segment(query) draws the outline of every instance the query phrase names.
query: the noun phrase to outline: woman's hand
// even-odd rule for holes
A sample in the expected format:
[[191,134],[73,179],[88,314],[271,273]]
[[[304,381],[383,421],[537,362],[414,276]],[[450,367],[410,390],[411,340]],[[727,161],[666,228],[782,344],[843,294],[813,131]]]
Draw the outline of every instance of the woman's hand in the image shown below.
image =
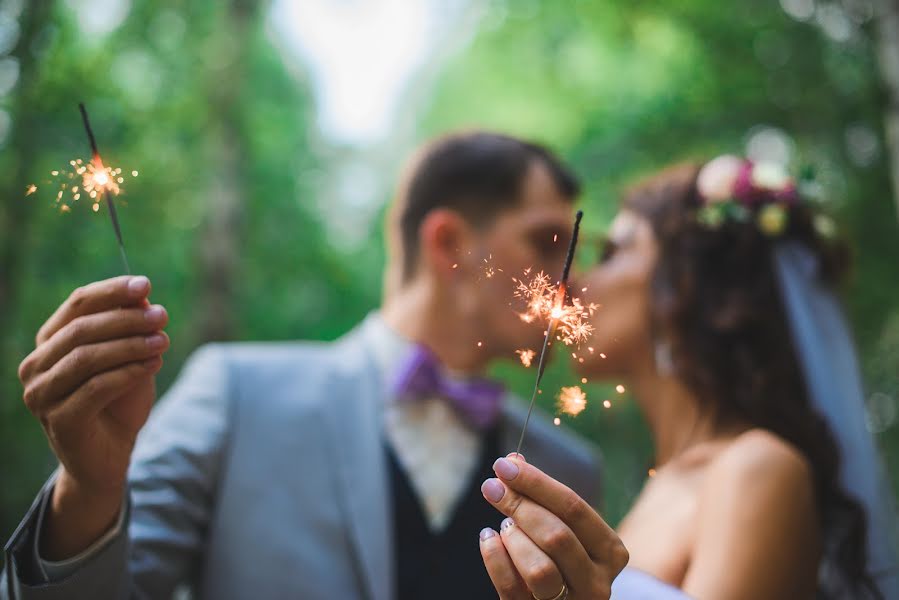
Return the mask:
[[480,550],[489,575],[502,600],[547,600],[567,598],[571,600],[600,600],[610,598],[612,581],[628,562],[628,552],[616,534],[592,508],[572,490],[527,463],[521,455],[512,454],[493,463],[498,479],[487,479],[482,486],[482,493],[489,502],[509,518],[504,520],[499,534],[489,527],[481,531]]

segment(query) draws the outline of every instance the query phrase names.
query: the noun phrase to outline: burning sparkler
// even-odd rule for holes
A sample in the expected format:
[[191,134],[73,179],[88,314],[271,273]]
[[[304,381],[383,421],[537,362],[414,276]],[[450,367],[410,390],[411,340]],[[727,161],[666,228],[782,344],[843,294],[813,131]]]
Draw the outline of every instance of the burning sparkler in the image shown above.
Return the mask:
[[[580,223],[583,216],[583,211],[578,211],[576,217],[568,250],[561,277],[555,291],[553,303],[549,309],[549,322],[545,333],[543,345],[540,353],[535,384],[526,418],[517,447],[516,453],[520,454],[521,449],[542,379],[546,366],[546,356],[548,347],[557,327],[566,314],[566,302],[568,295],[567,287],[570,270],[578,238]],[[540,307],[545,310],[545,306],[541,302]]]
[[569,295],[568,303],[560,302],[560,287],[552,284],[549,276],[542,272],[527,281],[513,278],[516,284],[515,296],[525,301],[527,309],[518,316],[527,324],[536,320],[557,321],[557,339],[568,345],[575,345],[583,342],[592,335],[594,329],[588,320],[599,307],[593,303],[585,305],[580,299]]
[[130,268],[125,250],[114,202],[112,197],[120,192],[119,184],[124,180],[120,176],[121,170],[104,166],[99,152],[86,109],[83,103],[79,103],[79,108],[92,151],[92,157],[91,161],[82,172],[82,186],[96,201],[93,210],[97,211],[99,207],[99,198],[105,197],[126,273],[130,274]]
[[[125,174],[121,168],[106,166],[103,162],[98,150],[95,138],[84,105],[80,103],[79,108],[92,151],[92,158],[88,163],[80,159],[69,160],[69,168],[50,171],[51,180],[49,182],[56,190],[55,202],[61,212],[69,212],[72,205],[84,197],[91,202],[91,209],[95,212],[99,211],[102,201],[105,197],[126,273],[130,274],[130,269],[125,251],[113,197],[123,192],[121,186],[125,181]],[[38,186],[30,183],[26,188],[25,196],[29,196],[38,192]],[[138,177],[138,171],[133,170],[129,173],[133,177]]]

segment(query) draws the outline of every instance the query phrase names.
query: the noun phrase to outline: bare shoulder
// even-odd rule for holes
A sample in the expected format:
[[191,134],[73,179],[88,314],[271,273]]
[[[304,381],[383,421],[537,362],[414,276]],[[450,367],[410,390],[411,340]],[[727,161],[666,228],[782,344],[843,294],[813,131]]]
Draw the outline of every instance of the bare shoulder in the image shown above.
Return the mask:
[[710,464],[705,492],[719,501],[723,498],[760,509],[764,506],[774,504],[784,508],[792,506],[799,510],[811,509],[814,505],[814,475],[812,466],[806,456],[795,445],[767,430],[756,428],[743,433],[733,440]]
[[718,466],[729,469],[747,470],[768,469],[773,467],[790,471],[810,473],[811,467],[805,455],[795,446],[783,438],[767,430],[759,428],[753,428],[739,435],[724,449],[714,462]]
[[821,543],[812,466],[800,450],[782,438],[767,431],[756,429],[743,433],[725,446],[707,467],[697,510],[697,524],[688,571],[682,588],[691,596],[701,598],[814,598]]

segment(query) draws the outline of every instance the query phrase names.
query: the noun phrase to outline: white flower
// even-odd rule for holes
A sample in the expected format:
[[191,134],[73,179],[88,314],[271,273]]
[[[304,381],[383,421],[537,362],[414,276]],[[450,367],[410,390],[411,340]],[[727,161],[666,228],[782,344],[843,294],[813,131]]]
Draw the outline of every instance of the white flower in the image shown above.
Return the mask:
[[779,191],[786,189],[791,182],[791,178],[785,168],[777,163],[764,161],[754,164],[751,174],[751,181],[754,187],[762,190]]
[[697,189],[702,197],[708,202],[715,202],[727,200],[733,197],[734,185],[744,162],[741,158],[733,155],[722,155],[707,163],[700,171],[697,178]]

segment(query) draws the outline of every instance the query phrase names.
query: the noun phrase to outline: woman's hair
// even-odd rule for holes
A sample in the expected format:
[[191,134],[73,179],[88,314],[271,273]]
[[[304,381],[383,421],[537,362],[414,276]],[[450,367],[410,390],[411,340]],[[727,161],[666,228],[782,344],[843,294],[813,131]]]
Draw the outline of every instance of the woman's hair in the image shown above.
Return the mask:
[[700,165],[687,164],[671,167],[631,188],[624,196],[623,206],[649,220],[660,249],[651,284],[652,325],[658,338],[670,344],[674,372],[721,421],[739,420],[767,430],[790,442],[803,453],[811,465],[824,538],[822,594],[828,596],[836,591],[880,597],[866,565],[866,515],[861,505],[846,493],[839,481],[840,456],[836,442],[824,418],[813,409],[791,337],[771,252],[779,240],[795,240],[807,246],[818,259],[820,273],[830,285],[837,285],[847,272],[849,254],[846,245],[817,233],[812,208],[801,202],[784,205],[787,217],[785,227],[776,237],[763,232],[754,218],[725,220],[711,228],[696,217],[703,203],[696,188]]

